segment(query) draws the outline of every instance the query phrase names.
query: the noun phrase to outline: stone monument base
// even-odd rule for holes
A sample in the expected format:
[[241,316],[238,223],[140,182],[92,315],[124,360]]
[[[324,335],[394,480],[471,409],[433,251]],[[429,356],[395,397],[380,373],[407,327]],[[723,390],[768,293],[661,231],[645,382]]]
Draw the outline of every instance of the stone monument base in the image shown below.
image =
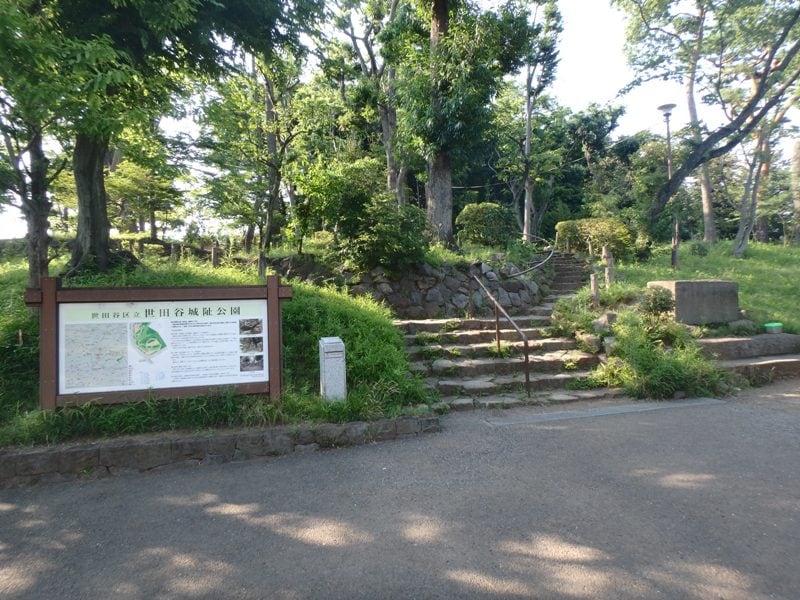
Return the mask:
[[667,289],[672,293],[675,303],[675,319],[679,322],[692,325],[705,325],[715,323],[727,323],[741,318],[738,300],[738,282],[722,280],[665,280],[647,282],[647,288],[661,287]]

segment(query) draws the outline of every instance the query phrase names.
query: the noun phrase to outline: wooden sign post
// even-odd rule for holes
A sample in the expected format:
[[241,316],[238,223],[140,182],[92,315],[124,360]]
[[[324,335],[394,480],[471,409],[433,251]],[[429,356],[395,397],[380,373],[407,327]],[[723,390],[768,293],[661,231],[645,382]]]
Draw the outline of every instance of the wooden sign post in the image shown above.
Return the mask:
[[232,387],[239,393],[268,394],[277,401],[282,392],[282,330],[280,301],[292,298],[291,286],[281,286],[278,276],[269,276],[265,286],[146,288],[60,288],[56,278],[41,278],[41,288],[24,292],[26,304],[40,309],[40,404],[43,409],[94,402],[108,404],[152,398],[177,398],[205,394],[218,389]]

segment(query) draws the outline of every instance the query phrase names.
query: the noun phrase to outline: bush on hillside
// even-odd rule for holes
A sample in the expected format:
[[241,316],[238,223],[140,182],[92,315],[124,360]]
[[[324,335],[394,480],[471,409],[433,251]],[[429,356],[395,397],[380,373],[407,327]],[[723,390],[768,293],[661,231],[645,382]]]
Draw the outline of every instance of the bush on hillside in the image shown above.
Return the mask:
[[514,222],[512,216],[507,209],[495,203],[486,202],[477,204],[467,204],[455,220],[459,242],[479,244],[487,246],[504,246],[513,235]]
[[409,205],[398,207],[393,200],[379,197],[373,200],[366,209],[361,220],[361,226],[357,235],[342,240],[341,252],[346,261],[358,270],[365,271],[380,265],[392,271],[401,270],[423,261],[428,248],[428,239],[426,235],[427,222],[425,212],[420,208]]

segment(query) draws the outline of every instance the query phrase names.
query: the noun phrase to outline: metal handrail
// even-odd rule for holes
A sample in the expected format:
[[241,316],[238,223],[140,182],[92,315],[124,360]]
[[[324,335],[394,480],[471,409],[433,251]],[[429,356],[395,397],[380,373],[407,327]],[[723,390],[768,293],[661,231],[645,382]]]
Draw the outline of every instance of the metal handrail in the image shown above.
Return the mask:
[[542,242],[546,244],[545,249],[548,253],[544,259],[522,271],[509,275],[508,278],[518,277],[540,268],[550,260],[551,260],[555,252],[556,244],[538,236],[529,236],[528,242],[533,241]]
[[501,313],[522,338],[524,346],[525,360],[525,384],[527,397],[530,397],[530,371],[529,348],[528,338],[525,334],[492,294],[476,275],[472,274],[472,278],[480,287],[493,304],[495,309],[496,341],[498,357],[501,351],[500,340],[500,328],[499,321]]

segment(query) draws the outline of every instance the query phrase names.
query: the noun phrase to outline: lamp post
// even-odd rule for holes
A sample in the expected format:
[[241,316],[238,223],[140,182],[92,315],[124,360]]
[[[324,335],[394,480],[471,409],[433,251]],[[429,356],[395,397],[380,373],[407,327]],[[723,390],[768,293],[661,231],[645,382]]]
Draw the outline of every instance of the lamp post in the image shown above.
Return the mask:
[[[677,104],[669,103],[658,106],[658,110],[664,114],[664,119],[666,124],[667,158],[668,181],[672,179],[672,155],[671,144],[670,121],[670,117]],[[671,267],[677,270],[678,264],[679,228],[678,212],[676,207],[673,220],[673,228],[671,254]]]

